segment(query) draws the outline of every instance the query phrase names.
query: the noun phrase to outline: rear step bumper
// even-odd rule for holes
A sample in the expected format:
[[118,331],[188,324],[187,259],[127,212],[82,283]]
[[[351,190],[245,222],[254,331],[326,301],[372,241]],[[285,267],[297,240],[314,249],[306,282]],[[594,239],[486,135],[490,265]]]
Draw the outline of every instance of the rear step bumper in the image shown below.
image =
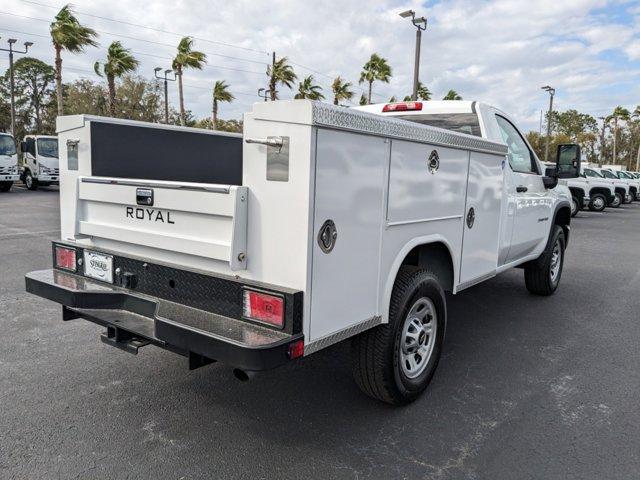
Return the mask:
[[27,291],[63,305],[63,320],[82,318],[106,327],[107,331],[102,337],[103,342],[133,353],[143,346],[152,344],[188,357],[190,368],[195,368],[218,360],[234,367],[249,371],[268,370],[291,360],[290,345],[303,339],[303,334],[290,334],[132,291],[61,271],[51,269],[28,273],[25,278]]

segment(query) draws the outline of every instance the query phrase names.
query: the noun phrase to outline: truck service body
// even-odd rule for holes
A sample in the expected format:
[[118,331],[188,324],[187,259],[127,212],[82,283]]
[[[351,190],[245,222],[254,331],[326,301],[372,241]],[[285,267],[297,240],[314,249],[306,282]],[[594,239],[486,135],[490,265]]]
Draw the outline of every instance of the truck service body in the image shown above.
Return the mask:
[[21,145],[23,157],[21,177],[26,187],[31,190],[35,190],[40,186],[48,186],[54,184],[59,184],[60,173],[59,169],[58,148],[58,140],[56,136],[40,135],[27,135]]
[[[527,288],[534,294],[549,295],[557,289],[569,235],[570,197],[553,172],[546,176],[534,155],[529,156],[530,173],[513,173],[509,159],[524,168],[523,146],[512,127],[506,139],[494,131],[491,140],[379,115],[310,101],[299,100],[258,103],[244,117],[244,136],[216,132],[80,115],[58,118],[61,170],[61,240],[52,244],[53,268],[26,275],[27,291],[63,304],[63,319],[83,318],[107,327],[102,341],[134,353],[149,342],[188,357],[191,369],[219,360],[236,368],[237,377],[277,366],[352,337],[355,381],[371,396],[395,405],[416,399],[431,379],[440,356],[446,322],[445,290],[456,293],[517,265],[524,268]],[[561,176],[576,176],[579,170],[579,147],[563,145],[557,159]],[[483,128],[498,128],[485,122]]]
[[5,192],[10,190],[13,183],[19,180],[18,169],[18,160],[15,141],[12,135],[4,133],[0,133],[0,192]]

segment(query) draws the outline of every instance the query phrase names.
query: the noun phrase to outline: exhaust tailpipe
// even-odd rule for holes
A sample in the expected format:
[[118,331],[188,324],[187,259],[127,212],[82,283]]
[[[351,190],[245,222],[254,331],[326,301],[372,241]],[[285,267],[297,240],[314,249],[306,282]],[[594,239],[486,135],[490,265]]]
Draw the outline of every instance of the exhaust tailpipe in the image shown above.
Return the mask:
[[233,369],[233,374],[238,380],[243,382],[247,382],[253,378],[258,373],[254,371],[247,371],[240,369],[235,368],[237,369]]

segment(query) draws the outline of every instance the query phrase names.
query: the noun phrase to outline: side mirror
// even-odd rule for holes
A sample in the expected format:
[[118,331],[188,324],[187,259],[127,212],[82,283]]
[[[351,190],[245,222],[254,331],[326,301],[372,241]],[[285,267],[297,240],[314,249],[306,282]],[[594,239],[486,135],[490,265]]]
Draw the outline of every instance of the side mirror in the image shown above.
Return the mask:
[[27,145],[26,141],[22,141],[21,143],[20,141],[20,149],[22,153],[25,153],[27,150]]
[[558,178],[575,178],[579,177],[581,168],[581,153],[580,146],[576,144],[562,144],[558,146],[556,162],[556,169]]

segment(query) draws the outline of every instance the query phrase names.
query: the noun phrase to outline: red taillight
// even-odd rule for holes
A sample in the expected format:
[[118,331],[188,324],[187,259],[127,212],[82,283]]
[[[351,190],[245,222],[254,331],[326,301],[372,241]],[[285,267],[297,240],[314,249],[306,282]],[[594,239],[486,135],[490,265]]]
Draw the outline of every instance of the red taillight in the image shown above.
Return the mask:
[[288,356],[291,360],[292,359],[298,358],[304,355],[304,340],[299,340],[290,344],[289,343],[288,352]]
[[68,248],[55,245],[55,263],[57,267],[67,270],[75,272],[77,267],[76,266],[76,250],[72,248]]
[[383,108],[382,112],[410,111],[418,111],[422,110],[422,102],[402,102],[400,103],[394,103],[386,104]]
[[243,315],[247,318],[263,322],[282,328],[284,325],[284,298],[282,297],[268,294],[251,290],[245,289],[243,293]]

